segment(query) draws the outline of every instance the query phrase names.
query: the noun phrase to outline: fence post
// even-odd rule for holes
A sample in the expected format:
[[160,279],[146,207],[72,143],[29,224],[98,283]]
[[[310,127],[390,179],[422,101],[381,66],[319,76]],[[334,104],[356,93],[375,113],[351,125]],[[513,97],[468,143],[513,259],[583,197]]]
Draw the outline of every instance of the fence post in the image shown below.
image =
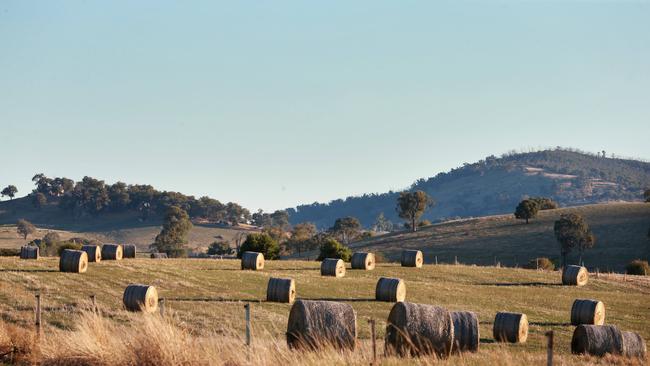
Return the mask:
[[438,265],[438,259],[436,254],[435,259],[435,264]]
[[36,305],[35,324],[37,332],[37,333],[40,337],[42,326],[41,319],[42,321],[41,314],[41,297],[40,293],[35,295],[36,301]]
[[162,318],[165,314],[165,300],[164,298],[160,298],[158,301],[159,307],[160,315]]
[[96,313],[98,312],[96,300],[96,294],[95,296],[94,294],[90,296],[92,306],[92,310],[95,314]]
[[546,332],[547,342],[547,366],[552,366],[553,364],[553,339],[554,333],[552,330]]
[[250,303],[244,304],[245,310],[246,332],[246,345],[250,347],[251,341],[251,331],[250,310]]
[[456,257],[455,255],[454,260],[454,265],[458,265],[457,255]]
[[373,359],[371,365],[376,365],[377,363],[377,356],[376,339],[375,320],[373,319],[369,319],[368,322],[370,324],[371,332],[372,345]]

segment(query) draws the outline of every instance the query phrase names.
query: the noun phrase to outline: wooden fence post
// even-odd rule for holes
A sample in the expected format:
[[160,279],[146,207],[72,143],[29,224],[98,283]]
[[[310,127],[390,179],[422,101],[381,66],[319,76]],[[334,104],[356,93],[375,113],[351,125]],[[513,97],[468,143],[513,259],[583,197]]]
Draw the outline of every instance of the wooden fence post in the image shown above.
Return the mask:
[[435,264],[438,265],[438,259],[436,254],[435,259]]
[[40,337],[42,327],[41,308],[41,297],[40,293],[35,295],[36,300],[36,304],[35,323],[37,333]]
[[250,308],[250,303],[248,303],[244,305],[245,309],[246,331],[246,345],[250,347],[251,341],[251,329]]
[[90,296],[92,307],[92,311],[95,313],[99,312],[98,311],[96,300],[96,294],[95,296],[94,294]]
[[372,348],[373,356],[373,360],[371,364],[372,365],[376,365],[377,363],[377,354],[376,341],[376,337],[375,320],[373,319],[369,319],[368,322],[370,324],[371,332]]
[[159,309],[161,317],[165,315],[165,300],[164,298],[160,298],[158,301],[159,305]]
[[553,339],[554,333],[552,330],[546,332],[547,342],[547,366],[552,366],[553,364]]

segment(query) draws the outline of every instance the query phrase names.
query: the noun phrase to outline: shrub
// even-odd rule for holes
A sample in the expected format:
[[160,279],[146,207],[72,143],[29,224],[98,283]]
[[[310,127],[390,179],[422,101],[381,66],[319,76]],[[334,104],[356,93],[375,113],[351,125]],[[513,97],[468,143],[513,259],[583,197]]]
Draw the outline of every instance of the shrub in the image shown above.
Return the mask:
[[277,241],[274,240],[269,234],[265,233],[258,233],[256,234],[249,234],[244,242],[241,246],[239,251],[237,255],[240,259],[243,252],[248,251],[259,252],[263,254],[265,258],[271,260],[279,258],[280,247]]
[[321,261],[326,258],[338,258],[348,262],[350,261],[352,253],[350,249],[346,246],[340,243],[336,240],[332,238],[329,238],[324,240],[320,247],[320,253],[317,260]]
[[52,248],[56,248],[56,253],[60,256],[64,249],[80,250],[82,248],[82,244],[71,241],[68,241],[64,242],[55,243],[52,245],[48,245],[48,249]]
[[533,269],[539,269],[537,268],[544,270],[551,271],[555,270],[555,265],[549,258],[543,257],[539,257],[541,258],[535,258],[530,260],[528,264],[527,263],[526,268]]
[[10,248],[0,248],[0,257],[17,256],[21,255],[20,254],[20,249]]
[[227,242],[223,242],[215,241],[209,247],[207,253],[209,255],[230,255],[234,253],[234,251]]
[[549,198],[543,197],[535,197],[530,199],[538,204],[540,210],[545,210],[556,209],[560,206],[557,203]]
[[627,274],[636,275],[650,275],[650,266],[648,262],[649,261],[643,261],[639,259],[630,262],[626,267],[626,272]]
[[59,234],[55,232],[47,232],[43,237],[42,241],[48,246],[61,241],[61,238]]

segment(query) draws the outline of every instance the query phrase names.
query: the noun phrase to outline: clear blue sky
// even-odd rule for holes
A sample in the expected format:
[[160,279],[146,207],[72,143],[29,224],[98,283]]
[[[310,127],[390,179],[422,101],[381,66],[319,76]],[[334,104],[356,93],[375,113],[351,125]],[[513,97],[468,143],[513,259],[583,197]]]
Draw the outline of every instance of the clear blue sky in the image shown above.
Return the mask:
[[15,184],[23,195],[33,188],[30,178],[36,172],[79,179],[86,174],[109,182],[148,183],[160,189],[238,202],[250,209],[275,209],[369,192],[379,192],[406,187],[416,179],[513,149],[559,145],[649,159],[650,155],[650,1],[387,1],[231,1],[227,2],[105,1],[0,1],[0,185]]

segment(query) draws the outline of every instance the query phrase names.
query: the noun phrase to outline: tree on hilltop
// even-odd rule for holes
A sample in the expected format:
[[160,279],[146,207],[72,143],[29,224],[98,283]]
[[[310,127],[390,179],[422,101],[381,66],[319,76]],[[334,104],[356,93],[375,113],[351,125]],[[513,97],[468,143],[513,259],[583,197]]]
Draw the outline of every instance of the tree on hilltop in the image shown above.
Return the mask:
[[410,226],[413,232],[417,231],[417,221],[429,207],[432,207],[435,203],[431,197],[424,191],[419,190],[412,192],[401,192],[397,200],[397,205],[396,209],[400,218],[410,221]]
[[17,188],[13,185],[9,185],[3,189],[0,193],[0,195],[4,196],[8,196],[12,201],[17,192],[18,192]]
[[539,204],[533,200],[527,199],[521,201],[516,208],[514,215],[518,219],[525,219],[527,224],[529,223],[529,219],[535,218],[540,208]]

